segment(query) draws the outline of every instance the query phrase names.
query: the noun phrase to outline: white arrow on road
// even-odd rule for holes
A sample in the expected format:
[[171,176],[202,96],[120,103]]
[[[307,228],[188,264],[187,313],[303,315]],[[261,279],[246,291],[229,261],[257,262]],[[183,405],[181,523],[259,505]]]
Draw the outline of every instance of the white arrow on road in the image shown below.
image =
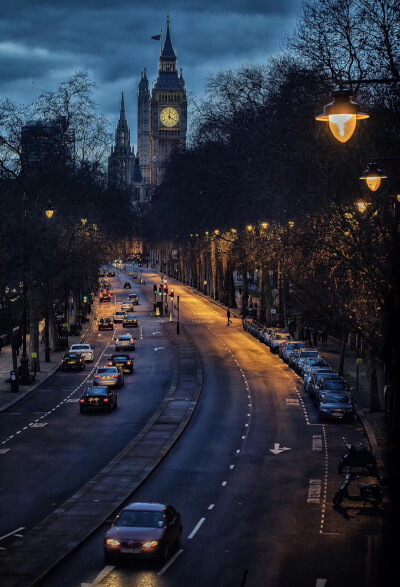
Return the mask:
[[270,451],[271,452],[276,455],[279,454],[284,451],[291,450],[291,448],[285,447],[280,447],[280,444],[278,443],[274,443],[274,449],[269,449]]
[[316,582],[316,587],[325,587],[326,583],[327,583],[327,579],[324,579],[318,578]]

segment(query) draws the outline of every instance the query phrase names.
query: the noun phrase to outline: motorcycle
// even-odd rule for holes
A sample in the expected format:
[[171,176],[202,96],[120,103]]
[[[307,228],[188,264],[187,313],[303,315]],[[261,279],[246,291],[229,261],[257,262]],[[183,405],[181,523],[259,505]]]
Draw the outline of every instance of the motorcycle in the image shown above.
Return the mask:
[[383,501],[383,492],[378,482],[357,482],[356,484],[359,491],[358,495],[353,495],[349,494],[349,486],[352,480],[358,479],[358,476],[350,473],[347,473],[344,481],[339,489],[335,494],[333,498],[333,504],[336,506],[340,505],[345,498],[351,501],[363,501],[365,506],[368,502],[375,508],[379,507]]
[[363,472],[377,476],[377,465],[373,451],[369,450],[365,447],[358,449],[350,443],[345,442],[346,449],[340,460],[338,467],[338,473],[341,474],[345,468],[351,469],[353,467],[359,467]]

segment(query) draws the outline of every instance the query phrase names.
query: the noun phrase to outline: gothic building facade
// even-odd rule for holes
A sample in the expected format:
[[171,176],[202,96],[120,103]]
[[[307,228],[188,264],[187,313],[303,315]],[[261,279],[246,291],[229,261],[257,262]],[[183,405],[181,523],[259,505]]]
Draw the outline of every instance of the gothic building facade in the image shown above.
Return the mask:
[[138,90],[137,115],[137,126],[138,132],[136,157],[130,143],[130,133],[125,111],[124,95],[122,93],[120,116],[115,135],[115,142],[109,158],[108,166],[109,184],[122,188],[131,189],[134,204],[150,204],[152,192],[162,182],[166,163],[175,149],[183,149],[186,143],[187,123],[187,103],[185,85],[181,69],[178,75],[177,57],[171,41],[169,19],[167,19],[167,30],[165,40],[160,52],[158,76],[150,92],[146,69],[142,72]]

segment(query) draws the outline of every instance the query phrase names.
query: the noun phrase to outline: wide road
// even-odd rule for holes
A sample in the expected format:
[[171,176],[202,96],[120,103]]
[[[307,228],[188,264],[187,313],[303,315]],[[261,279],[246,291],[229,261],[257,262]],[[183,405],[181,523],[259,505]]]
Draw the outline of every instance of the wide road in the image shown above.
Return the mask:
[[[160,405],[169,390],[173,375],[173,356],[168,337],[163,328],[148,312],[152,307],[146,295],[134,309],[139,318],[139,328],[122,329],[121,324],[116,324],[114,332],[106,331],[98,332],[96,323],[88,341],[95,349],[94,363],[87,363],[85,371],[73,372],[63,372],[59,371],[19,402],[0,415],[1,443],[7,450],[1,457],[0,491],[1,499],[0,536],[0,547],[4,548],[14,538],[13,533],[23,534],[55,509],[78,490],[107,464],[132,440]],[[118,408],[111,413],[104,413],[81,415],[79,411],[79,399],[84,389],[92,384],[95,367],[106,365],[109,356],[114,350],[113,337],[124,332],[131,332],[136,338],[136,351],[130,351],[134,357],[135,371],[133,375],[125,374],[125,386],[118,391]],[[131,292],[141,294],[141,288],[133,282],[133,290],[122,290],[120,278],[111,278],[114,293],[112,301],[99,304],[98,316],[112,316],[115,310],[119,310],[121,301]]]
[[[176,587],[287,586],[377,586],[381,584],[378,575],[383,532],[383,521],[380,513],[358,502],[345,502],[339,510],[332,508],[332,498],[341,481],[336,471],[339,457],[343,450],[343,436],[356,443],[364,439],[361,426],[342,423],[320,423],[315,409],[302,388],[302,381],[281,360],[243,330],[239,319],[233,318],[233,324],[227,328],[225,310],[208,301],[193,290],[175,283],[175,297],[180,294],[180,320],[192,337],[200,354],[203,372],[203,391],[189,426],[161,464],[129,501],[158,501],[175,505],[181,511],[184,528],[182,547],[166,566],[140,562],[118,566],[103,566],[103,539],[108,526],[104,525],[43,581],[45,587],[96,585],[101,587],[166,586]],[[159,276],[149,271],[146,276],[146,294],[152,299],[152,282],[159,284]]]

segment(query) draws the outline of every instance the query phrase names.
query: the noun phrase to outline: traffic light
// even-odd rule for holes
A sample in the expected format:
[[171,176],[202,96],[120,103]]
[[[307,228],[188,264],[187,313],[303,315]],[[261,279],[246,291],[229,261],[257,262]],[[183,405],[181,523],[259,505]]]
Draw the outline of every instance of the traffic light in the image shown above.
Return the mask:
[[167,294],[168,294],[168,288],[167,284],[164,284],[164,293]]
[[173,300],[174,296],[174,289],[172,288],[171,287],[170,294],[169,293],[171,299],[172,298]]
[[155,283],[153,286],[153,291],[155,295],[157,292],[157,286]]
[[159,287],[158,292],[160,296],[161,296],[163,292],[162,287],[160,284]]

